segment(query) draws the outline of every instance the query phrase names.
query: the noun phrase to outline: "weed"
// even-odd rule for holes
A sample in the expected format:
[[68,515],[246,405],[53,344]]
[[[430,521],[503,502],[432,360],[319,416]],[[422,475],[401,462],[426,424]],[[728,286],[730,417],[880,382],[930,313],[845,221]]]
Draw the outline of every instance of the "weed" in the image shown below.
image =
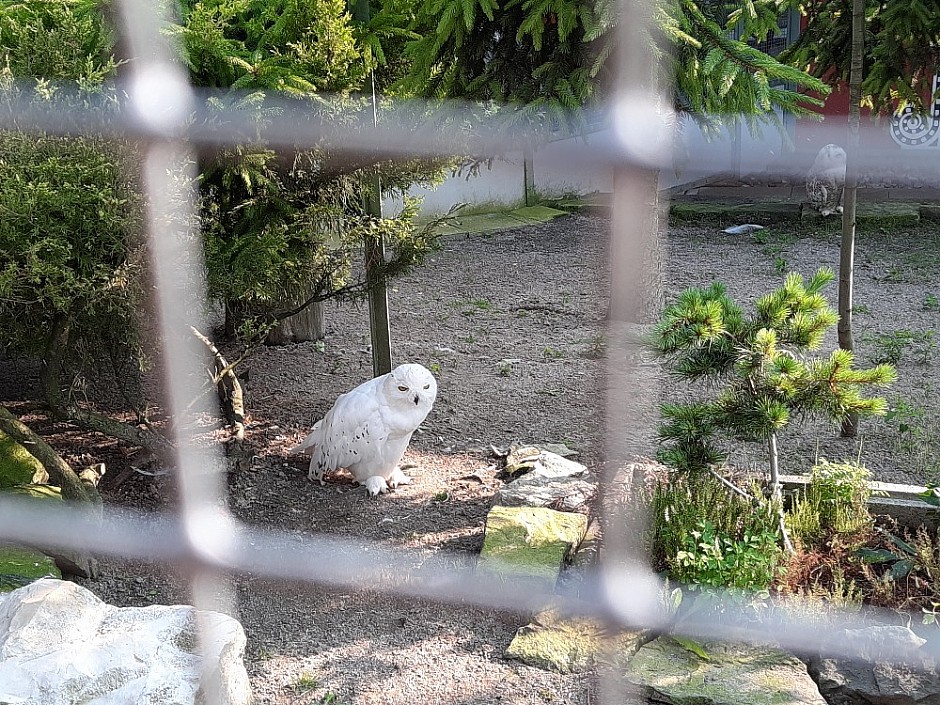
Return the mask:
[[442,367],[440,363],[436,361],[431,361],[428,366],[429,371],[434,375],[438,377],[442,374]]
[[928,413],[922,405],[897,397],[891,403],[885,417],[885,422],[891,426],[895,432],[895,452],[909,460],[913,465],[922,467],[928,480],[935,481],[940,473],[940,419],[934,414]]
[[306,673],[302,673],[293,684],[294,691],[303,692],[307,692],[315,689],[319,686],[319,682],[313,675]]
[[491,301],[485,298],[472,298],[468,299],[460,299],[453,301],[451,305],[460,309],[460,314],[468,317],[477,315],[477,313],[490,311],[494,310],[494,306]]
[[852,311],[854,314],[865,315],[870,315],[871,311],[870,307],[864,304],[858,304],[852,307]]
[[588,346],[583,356],[592,359],[598,359],[604,357],[607,347],[607,340],[605,334],[602,332],[582,341]]
[[432,501],[439,502],[445,502],[447,501],[452,497],[448,491],[442,491],[437,493],[433,496]]
[[928,364],[936,353],[937,345],[935,338],[935,331],[931,329],[924,331],[913,331],[906,329],[898,329],[887,333],[867,334],[862,336],[862,341],[874,347],[868,358],[876,364],[885,363],[897,365],[909,350],[917,361],[923,364]]
[[940,297],[934,294],[926,294],[923,303],[923,310],[933,312],[940,311]]
[[777,256],[774,260],[774,270],[780,274],[785,274],[789,271],[790,267],[788,262],[785,258],[781,256]]
[[563,358],[567,355],[564,351],[550,346],[546,346],[543,350],[543,356],[550,359],[558,359]]
[[849,461],[837,464],[822,460],[812,468],[809,483],[794,500],[786,518],[788,527],[803,546],[817,545],[825,536],[832,534],[855,535],[868,532],[872,525],[872,518],[867,507],[872,491],[869,484],[871,473],[862,465]]

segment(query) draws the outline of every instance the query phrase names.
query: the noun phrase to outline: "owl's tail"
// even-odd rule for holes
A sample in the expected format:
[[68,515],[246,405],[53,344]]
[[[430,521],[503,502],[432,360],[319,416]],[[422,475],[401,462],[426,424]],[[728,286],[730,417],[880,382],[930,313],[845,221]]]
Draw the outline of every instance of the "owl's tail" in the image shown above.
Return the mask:
[[319,434],[317,433],[321,422],[317,422],[310,433],[306,436],[302,442],[288,451],[292,455],[301,454],[316,446],[319,440]]

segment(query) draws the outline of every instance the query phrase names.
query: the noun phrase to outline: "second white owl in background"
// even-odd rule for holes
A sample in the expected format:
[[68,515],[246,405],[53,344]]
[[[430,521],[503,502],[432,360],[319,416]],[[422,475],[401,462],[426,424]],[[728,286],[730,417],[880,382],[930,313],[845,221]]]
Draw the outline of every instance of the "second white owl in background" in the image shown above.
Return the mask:
[[819,211],[822,216],[826,216],[836,213],[842,214],[843,209],[842,202],[846,170],[846,151],[836,144],[828,144],[820,149],[808,174],[806,182],[807,199],[812,206]]
[[370,380],[339,396],[325,416],[315,424],[307,437],[290,452],[295,453],[306,452],[311,455],[308,477],[322,482],[323,474],[346,468],[360,485],[365,485],[370,495],[375,496],[397,486],[411,482],[411,478],[403,474],[398,465],[415,431],[428,415],[436,398],[437,384],[433,374],[420,364],[409,363],[398,366],[389,373]]

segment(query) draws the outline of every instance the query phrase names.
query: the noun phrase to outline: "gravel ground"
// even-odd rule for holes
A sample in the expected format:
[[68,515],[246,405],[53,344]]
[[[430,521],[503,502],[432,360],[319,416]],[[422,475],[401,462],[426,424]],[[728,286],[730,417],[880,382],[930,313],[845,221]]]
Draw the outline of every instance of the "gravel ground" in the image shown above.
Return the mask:
[[[413,549],[418,561],[475,554],[481,547],[485,515],[500,484],[488,446],[517,442],[564,442],[581,452],[581,461],[595,467],[600,460],[607,220],[575,214],[538,227],[449,239],[424,267],[397,281],[390,293],[394,360],[420,362],[434,371],[439,383],[438,401],[405,457],[416,481],[388,495],[372,500],[343,473],[321,486],[307,482],[305,460],[286,453],[342,392],[365,380],[371,371],[366,310],[353,304],[329,305],[326,341],[259,350],[244,365],[249,411],[248,441],[257,455],[252,465],[229,476],[230,499],[234,512],[247,523],[303,535],[323,531]],[[278,705],[301,703],[591,703],[591,677],[547,673],[503,658],[503,652],[524,617],[485,610],[392,599],[367,592],[271,583],[249,574],[232,578],[232,590],[248,639],[247,664],[258,703]],[[922,482],[938,478],[940,365],[933,336],[940,323],[940,237],[923,228],[906,233],[861,233],[857,255],[856,320],[860,362],[892,350],[899,356],[899,381],[886,393],[898,415],[862,423],[862,458],[881,480]],[[665,278],[667,297],[720,277],[737,300],[747,303],[780,283],[779,267],[809,275],[820,265],[838,266],[838,233],[791,234],[783,227],[748,236],[721,235],[718,228],[683,227],[670,230]],[[174,504],[173,476],[153,478],[135,474],[117,484],[129,462],[124,448],[45,420],[29,406],[36,393],[34,370],[8,367],[0,372],[0,393],[76,466],[104,460],[110,468],[101,488],[112,511],[168,509]],[[102,578],[81,582],[115,605],[189,602],[186,579],[162,568],[124,561],[104,561]],[[815,454],[832,459],[856,456],[859,442],[838,440],[835,430],[823,424],[794,425],[780,440],[784,472],[807,471]],[[689,391],[649,367],[664,400],[688,397]],[[761,449],[738,450],[733,459],[740,464],[759,464]],[[642,436],[653,454],[652,412]]]

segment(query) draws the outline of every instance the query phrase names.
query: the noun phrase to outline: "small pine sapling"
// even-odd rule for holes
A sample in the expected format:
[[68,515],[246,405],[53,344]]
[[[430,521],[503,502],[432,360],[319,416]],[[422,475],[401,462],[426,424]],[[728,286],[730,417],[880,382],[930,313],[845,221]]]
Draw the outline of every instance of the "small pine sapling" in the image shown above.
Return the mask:
[[862,396],[864,386],[886,386],[896,378],[893,366],[884,363],[868,369],[855,369],[852,352],[836,349],[825,359],[804,357],[806,352],[819,349],[826,331],[838,321],[821,291],[835,277],[831,269],[822,268],[806,284],[800,274],[788,273],[782,287],[758,299],[753,315],[748,315],[727,296],[724,285],[716,281],[707,289],[689,289],[665,310],[651,337],[651,345],[673,373],[690,382],[708,380],[716,383],[717,393],[706,399],[682,404],[662,404],[659,459],[679,471],[702,471],[718,476],[714,469],[728,457],[719,440],[725,438],[767,444],[771,492],[780,510],[780,530],[786,549],[793,551],[783,523],[779,473],[778,432],[794,418],[817,414],[839,424],[852,413],[861,416],[885,414],[887,404],[883,398]]

